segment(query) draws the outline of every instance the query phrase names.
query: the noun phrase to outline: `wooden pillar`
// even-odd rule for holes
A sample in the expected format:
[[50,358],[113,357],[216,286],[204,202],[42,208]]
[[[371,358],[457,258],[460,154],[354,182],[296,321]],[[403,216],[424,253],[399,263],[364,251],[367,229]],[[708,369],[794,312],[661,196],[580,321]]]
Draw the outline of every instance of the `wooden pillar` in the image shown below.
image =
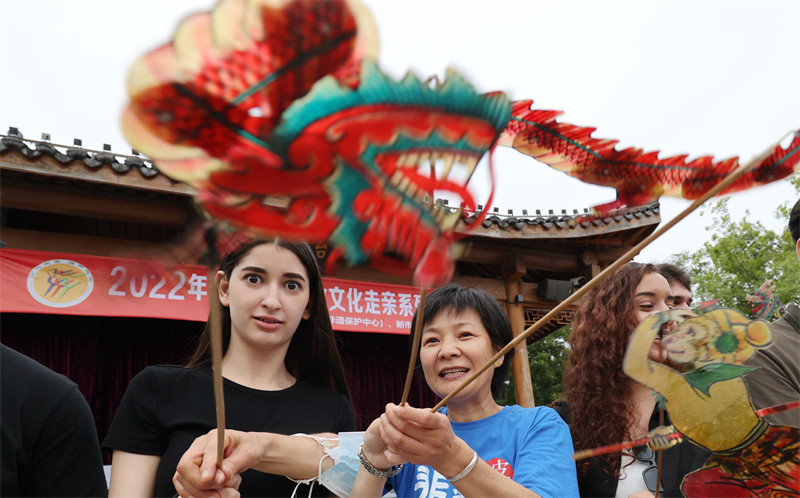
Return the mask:
[[[519,279],[527,273],[523,258],[519,254],[509,255],[504,268],[504,275],[506,291],[506,308],[514,336],[520,335],[525,329],[525,324],[522,295]],[[531,407],[535,406],[531,373],[526,341],[522,341],[515,346],[512,364],[515,384],[516,403],[524,407]]]
[[585,250],[581,255],[579,262],[579,267],[581,274],[587,281],[593,278],[603,270],[600,266],[599,267],[597,254],[590,250]]

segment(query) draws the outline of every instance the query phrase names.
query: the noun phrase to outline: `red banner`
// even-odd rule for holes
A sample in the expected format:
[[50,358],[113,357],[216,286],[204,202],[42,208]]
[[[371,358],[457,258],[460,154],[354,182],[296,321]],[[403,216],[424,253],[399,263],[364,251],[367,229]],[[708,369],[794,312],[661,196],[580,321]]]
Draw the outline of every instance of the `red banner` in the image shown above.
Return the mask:
[[[206,267],[195,265],[175,265],[153,261],[11,249],[0,249],[0,311],[7,312],[157,318],[206,321],[208,313],[208,284]],[[410,287],[328,278],[322,278],[334,330],[346,331],[408,334],[413,313],[419,302],[418,290]]]
[[370,282],[353,281],[330,278],[323,278],[326,299],[334,330],[365,332],[378,332],[400,334],[410,334],[411,320],[420,300],[419,289],[408,286],[387,285]]
[[11,312],[102,316],[143,317],[205,321],[208,315],[208,293],[207,270],[204,266],[184,265],[168,265],[162,262],[72,254],[19,250],[5,248],[0,251],[0,311]]

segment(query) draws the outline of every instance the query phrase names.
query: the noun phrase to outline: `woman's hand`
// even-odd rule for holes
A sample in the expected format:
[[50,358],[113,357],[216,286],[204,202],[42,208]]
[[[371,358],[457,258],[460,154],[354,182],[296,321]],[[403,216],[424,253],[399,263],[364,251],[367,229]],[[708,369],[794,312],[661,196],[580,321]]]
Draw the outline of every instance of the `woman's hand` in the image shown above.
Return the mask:
[[198,437],[182,457],[177,466],[177,470],[172,480],[181,498],[191,496],[196,498],[217,497],[239,497],[238,488],[241,482],[240,473],[254,465],[261,453],[260,444],[253,438],[251,433],[229,430],[225,430],[225,442],[224,459],[220,469],[216,467],[217,449],[217,430],[215,429],[203,436]]
[[257,432],[244,432],[225,429],[225,439],[224,458],[219,470],[216,465],[217,451],[217,430],[211,430],[207,435],[199,437],[185,453],[178,464],[173,481],[180,495],[198,498],[225,496],[238,496],[237,490],[241,482],[241,473],[249,469],[254,469],[261,472],[286,476],[293,479],[305,479],[317,477],[320,471],[325,471],[333,465],[333,458],[328,458],[320,440],[327,440],[330,447],[335,447],[338,442],[335,434],[327,433],[303,437]]
[[[381,438],[387,447],[385,453],[386,459],[394,465],[410,461],[415,464],[431,466],[444,475],[455,475],[468,463],[472,453],[470,449],[463,451],[466,461],[453,457],[467,445],[455,435],[448,419],[444,414],[432,412],[428,409],[418,409],[407,405],[399,406],[388,403],[385,413],[379,418]],[[452,472],[448,472],[452,466]]]
[[376,468],[382,470],[387,470],[395,464],[387,459],[386,454],[388,447],[382,438],[380,429],[381,419],[376,419],[370,425],[365,433],[362,447],[362,451],[367,460]]

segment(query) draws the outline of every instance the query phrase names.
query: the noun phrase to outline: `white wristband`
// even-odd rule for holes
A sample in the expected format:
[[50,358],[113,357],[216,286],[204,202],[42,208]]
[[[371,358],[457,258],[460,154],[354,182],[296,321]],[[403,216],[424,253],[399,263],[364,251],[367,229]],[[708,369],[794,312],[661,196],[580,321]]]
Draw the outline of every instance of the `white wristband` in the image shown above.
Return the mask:
[[479,458],[477,452],[474,452],[471,460],[462,471],[453,477],[447,478],[448,481],[452,483],[459,481],[465,477],[473,470],[477,463]]

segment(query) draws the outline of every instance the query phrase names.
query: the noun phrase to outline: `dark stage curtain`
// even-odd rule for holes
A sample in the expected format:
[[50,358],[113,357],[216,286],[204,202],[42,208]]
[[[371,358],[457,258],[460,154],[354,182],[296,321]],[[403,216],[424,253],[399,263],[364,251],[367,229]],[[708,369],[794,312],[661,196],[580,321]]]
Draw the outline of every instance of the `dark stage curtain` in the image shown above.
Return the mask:
[[104,438],[117,407],[131,378],[148,365],[184,363],[193,349],[193,342],[202,330],[203,323],[197,322],[135,318],[93,317],[58,315],[2,313],[0,317],[0,340],[4,345],[30,357],[51,369],[66,376],[76,383],[87,400],[94,415],[100,442]]
[[[2,313],[0,317],[0,341],[8,347],[28,356],[77,383],[93,412],[100,442],[104,438],[114,414],[131,378],[147,366],[159,364],[185,364],[204,325],[199,322],[137,318],[95,317]],[[409,351],[408,336],[399,335],[339,332],[338,336],[343,360],[350,388],[359,429],[363,430],[383,412],[386,403],[400,401],[407,368]],[[416,375],[409,397],[411,406],[432,407],[438,400],[427,387],[420,375]],[[110,463],[110,456],[106,456],[106,463]]]
[[[383,412],[387,403],[399,403],[402,395],[410,354],[409,337],[404,335],[339,332],[340,348],[344,363],[359,428],[364,431],[369,424]],[[439,400],[427,386],[420,371],[414,377],[408,399],[409,404],[416,407],[433,407]]]

